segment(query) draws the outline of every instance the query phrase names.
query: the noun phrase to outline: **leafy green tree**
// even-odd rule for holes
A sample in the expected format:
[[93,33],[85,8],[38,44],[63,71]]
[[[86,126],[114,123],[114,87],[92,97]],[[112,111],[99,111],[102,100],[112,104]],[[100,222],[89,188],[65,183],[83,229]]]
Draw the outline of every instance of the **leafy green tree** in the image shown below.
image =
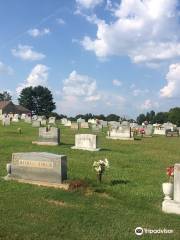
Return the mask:
[[166,122],[168,122],[168,112],[158,112],[155,117],[154,120],[157,124],[158,123],[162,124]]
[[18,100],[20,105],[21,105],[27,108],[33,112],[34,114],[41,115],[49,116],[54,109],[56,108],[51,91],[47,88],[42,86],[38,86],[36,87],[30,87],[24,88],[21,92]]
[[0,93],[0,101],[11,101],[12,97],[7,91],[2,92],[4,93]]
[[109,114],[106,118],[107,121],[119,121],[119,117],[120,118],[118,115],[114,114]]
[[174,124],[177,124],[175,125],[180,126],[180,108],[178,107],[170,109],[169,113],[168,114],[168,120]]
[[145,120],[146,122],[146,116],[144,114],[140,114],[137,118],[138,125],[139,123],[141,125]]

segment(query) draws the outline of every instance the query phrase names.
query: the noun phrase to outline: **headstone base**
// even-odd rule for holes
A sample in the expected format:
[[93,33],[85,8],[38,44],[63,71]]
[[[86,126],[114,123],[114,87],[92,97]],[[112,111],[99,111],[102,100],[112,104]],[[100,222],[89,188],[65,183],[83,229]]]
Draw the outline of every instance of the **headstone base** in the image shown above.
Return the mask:
[[162,210],[163,212],[168,213],[179,214],[180,216],[180,203],[173,200],[164,200],[162,204]]
[[80,150],[93,151],[99,151],[101,149],[99,148],[94,149],[96,148],[83,148],[74,146],[70,148],[73,149]]
[[125,138],[114,136],[115,137],[111,136],[113,137],[110,136],[105,137],[108,139],[121,140],[134,140],[134,138]]
[[26,180],[22,179],[16,179],[10,176],[6,176],[2,178],[7,181],[13,180],[16,181],[20,183],[25,183],[35,185],[48,187],[59,188],[63,189],[68,190],[69,186],[69,184],[61,183],[51,183],[39,181]]
[[59,144],[55,142],[50,142],[36,141],[32,141],[32,145],[33,144],[44,146],[58,146]]

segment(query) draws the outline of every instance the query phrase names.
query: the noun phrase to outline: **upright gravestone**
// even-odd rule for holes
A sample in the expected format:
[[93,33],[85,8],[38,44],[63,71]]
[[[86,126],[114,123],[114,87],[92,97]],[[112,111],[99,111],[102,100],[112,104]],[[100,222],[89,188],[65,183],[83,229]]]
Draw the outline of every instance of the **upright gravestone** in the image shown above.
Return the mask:
[[71,123],[71,129],[78,130],[79,130],[79,123]]
[[8,169],[8,174],[6,178],[8,180],[9,179],[20,180],[29,180],[30,182],[37,181],[51,183],[61,183],[65,180],[67,179],[67,157],[64,155],[58,155],[50,153],[42,152],[27,152],[23,153],[13,153],[12,156],[12,161],[10,165],[8,163],[7,171]]
[[89,126],[88,122],[81,122],[80,125],[81,129],[82,128],[88,129],[89,127]]
[[26,116],[25,121],[25,123],[27,123],[31,124],[32,122],[32,118],[30,116]]
[[32,127],[40,127],[41,126],[41,122],[37,120],[33,120],[35,121],[32,121]]
[[162,204],[162,210],[167,213],[171,213],[180,214],[180,164],[175,164],[174,169],[174,194],[173,199],[169,200],[167,200],[165,199]]
[[50,128],[46,127],[42,127],[40,128],[39,129],[39,137],[38,141],[33,141],[32,143],[34,144],[41,145],[56,146],[60,144],[60,130],[59,128],[51,127]]
[[76,149],[92,151],[98,151],[101,149],[99,148],[98,147],[98,137],[96,135],[90,134],[76,134],[75,137],[75,146],[72,147],[72,149]]
[[149,125],[151,124],[147,125],[144,129],[145,133],[144,136],[147,137],[152,137],[154,129],[153,131],[153,125]]
[[12,119],[12,122],[19,122],[19,114],[15,114]]
[[54,117],[49,117],[49,121],[48,119],[49,124],[55,125],[56,123],[56,118]]
[[10,124],[10,118],[8,117],[4,117],[2,120],[2,125],[5,126],[9,126]]
[[131,130],[131,128],[127,126],[120,126],[122,127],[114,128],[108,131],[108,134],[107,138],[112,139],[127,140],[134,140],[133,133]]

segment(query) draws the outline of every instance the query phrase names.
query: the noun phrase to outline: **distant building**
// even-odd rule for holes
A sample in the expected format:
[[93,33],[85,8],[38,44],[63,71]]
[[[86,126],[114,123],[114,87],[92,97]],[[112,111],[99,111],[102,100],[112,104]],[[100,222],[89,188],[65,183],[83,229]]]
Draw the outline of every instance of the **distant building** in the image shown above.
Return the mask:
[[0,115],[5,114],[31,114],[31,111],[24,107],[19,105],[15,105],[12,101],[0,101]]

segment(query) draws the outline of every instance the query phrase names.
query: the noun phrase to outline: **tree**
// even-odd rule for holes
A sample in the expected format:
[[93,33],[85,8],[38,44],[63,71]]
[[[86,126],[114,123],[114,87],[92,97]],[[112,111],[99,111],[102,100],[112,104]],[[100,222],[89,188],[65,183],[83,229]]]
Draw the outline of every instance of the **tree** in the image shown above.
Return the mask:
[[111,114],[107,116],[106,119],[108,121],[119,121],[120,117],[118,115],[114,114]]
[[2,92],[4,93],[0,93],[0,101],[11,101],[12,97],[7,91]]
[[51,91],[47,88],[42,86],[39,86],[35,87],[30,87],[24,88],[21,92],[18,100],[20,105],[21,105],[27,108],[32,111],[32,113],[36,114],[37,115],[42,115],[49,116],[51,113],[56,107],[54,102],[53,101],[53,97]]
[[170,109],[169,113],[168,114],[168,120],[174,124],[177,124],[175,125],[180,126],[180,108],[177,107],[175,108]]
[[166,112],[158,112],[155,117],[154,120],[157,124],[158,123],[162,124],[168,121],[168,113]]
[[139,123],[141,125],[145,120],[146,122],[146,116],[144,114],[140,114],[137,118],[138,125]]

